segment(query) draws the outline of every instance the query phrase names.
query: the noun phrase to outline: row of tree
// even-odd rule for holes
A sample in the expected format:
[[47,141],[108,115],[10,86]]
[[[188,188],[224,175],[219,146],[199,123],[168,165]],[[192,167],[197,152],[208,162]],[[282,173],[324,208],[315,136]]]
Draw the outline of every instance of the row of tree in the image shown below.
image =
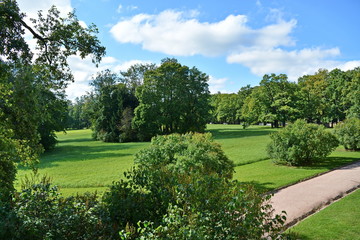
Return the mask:
[[212,117],[212,122],[223,123],[244,123],[245,125],[260,122],[267,123],[271,123],[273,127],[279,127],[280,124],[284,126],[286,122],[298,119],[304,119],[309,123],[327,124],[332,125],[347,118],[353,117],[360,118],[360,68],[356,68],[348,71],[343,71],[336,69],[330,71],[323,69],[312,75],[306,75],[299,78],[297,83],[289,81],[285,74],[275,75],[276,74],[265,75],[259,85],[255,87],[248,86],[241,88],[237,94],[218,94],[212,95],[211,101],[213,106]]
[[82,128],[91,125],[93,129],[93,138],[108,142],[120,142],[140,140],[150,140],[152,136],[174,133],[203,132],[210,118],[210,93],[208,89],[208,76],[194,67],[190,68],[181,64],[175,59],[163,59],[159,68],[154,64],[138,64],[131,67],[128,71],[117,74],[108,70],[98,73],[90,84],[94,87],[94,91],[77,99],[75,104],[71,105],[69,113],[69,126],[75,128]]

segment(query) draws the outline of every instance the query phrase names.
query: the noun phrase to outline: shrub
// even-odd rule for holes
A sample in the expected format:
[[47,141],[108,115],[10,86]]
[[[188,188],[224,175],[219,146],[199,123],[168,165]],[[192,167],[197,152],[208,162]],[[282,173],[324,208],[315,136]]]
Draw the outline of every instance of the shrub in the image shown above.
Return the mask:
[[270,135],[271,141],[267,149],[269,156],[277,161],[284,161],[291,165],[302,165],[311,164],[322,159],[328,155],[338,146],[338,142],[335,136],[329,132],[325,131],[324,127],[314,124],[308,124],[303,120],[298,120],[293,124],[291,124],[279,131]]
[[128,179],[114,183],[109,192],[105,193],[103,200],[105,205],[109,210],[111,219],[118,228],[123,239],[227,239],[237,239],[241,237],[245,239],[260,239],[265,232],[277,234],[282,224],[281,215],[271,219],[271,207],[265,203],[266,199],[252,189],[231,180],[235,165],[226,156],[219,145],[213,141],[210,134],[173,134],[166,136],[160,136],[153,138],[150,146],[136,154],[135,161],[138,165],[124,175]]
[[335,133],[340,143],[340,144],[344,145],[345,149],[352,150],[360,150],[360,119],[356,118],[346,119],[343,123],[338,124],[335,129]]
[[13,200],[13,206],[4,211],[0,208],[0,214],[4,216],[0,222],[2,226],[0,229],[0,239],[68,239],[107,239],[111,234],[110,226],[106,224],[107,215],[105,210],[99,205],[96,194],[90,194],[65,198],[61,197],[56,186],[52,186],[47,178],[43,178],[39,183],[32,184],[16,194]]
[[[206,176],[201,180],[196,180],[189,184],[179,186],[176,189],[176,204],[169,204],[166,214],[163,216],[159,226],[149,221],[145,221],[138,224],[137,232],[140,239],[210,239],[278,239],[285,217],[277,215],[271,218],[271,205],[266,204],[269,197],[265,197],[259,194],[250,186],[245,186],[237,182],[211,176]],[[120,232],[121,239],[131,239],[135,235],[124,230]]]

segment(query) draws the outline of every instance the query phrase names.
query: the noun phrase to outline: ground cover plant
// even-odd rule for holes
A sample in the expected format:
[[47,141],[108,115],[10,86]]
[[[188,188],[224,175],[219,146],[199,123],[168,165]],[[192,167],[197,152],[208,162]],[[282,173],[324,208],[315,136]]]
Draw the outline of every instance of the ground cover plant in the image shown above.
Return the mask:
[[360,190],[357,190],[344,198],[332,204],[326,208],[304,220],[292,228],[288,231],[299,239],[308,240],[315,240],[346,239],[352,239],[350,240],[360,239],[360,230],[359,225],[360,211],[358,211],[358,204],[360,200]]

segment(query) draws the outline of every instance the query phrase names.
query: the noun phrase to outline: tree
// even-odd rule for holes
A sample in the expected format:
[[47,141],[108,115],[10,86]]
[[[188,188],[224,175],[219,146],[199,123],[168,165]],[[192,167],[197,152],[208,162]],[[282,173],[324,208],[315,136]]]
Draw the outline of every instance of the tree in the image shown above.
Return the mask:
[[133,125],[138,131],[138,136],[140,140],[148,140],[157,134],[184,133],[191,131],[196,132],[203,132],[210,117],[209,112],[210,108],[209,99],[210,96],[207,82],[209,77],[195,68],[190,69],[186,66],[183,66],[174,59],[165,59],[157,69],[145,72],[144,84],[137,89],[136,94],[139,101],[139,105],[135,110],[135,116],[133,120]]
[[352,80],[348,82],[346,86],[346,89],[343,94],[346,96],[342,98],[348,103],[345,104],[349,106],[347,110],[346,111],[346,117],[349,118],[360,118],[360,67],[355,68],[355,69],[347,71],[346,73],[351,79]]
[[251,94],[245,98],[244,102],[241,109],[241,117],[244,122],[245,122],[244,126],[252,124],[256,122],[260,122],[264,120],[263,113],[265,112],[264,105],[261,104],[260,100],[261,88],[259,87],[254,87]]
[[351,81],[351,77],[339,69],[335,69],[330,71],[326,79],[327,86],[326,89],[326,94],[327,100],[329,104],[328,121],[334,123],[344,120],[346,117],[346,111],[350,108],[349,103],[346,98],[347,98],[347,87]]
[[266,110],[263,114],[264,118],[263,120],[267,122],[271,122],[273,127],[279,127],[279,123],[280,121],[284,127],[286,121],[294,119],[293,117],[296,113],[295,100],[295,91],[297,87],[295,83],[288,82],[286,74],[281,74],[277,75],[273,74],[269,75],[265,74],[260,84],[260,89],[261,93],[259,96],[259,100],[263,106],[263,110]]
[[[57,121],[60,113],[66,108],[64,102],[64,89],[69,81],[74,80],[67,61],[68,56],[79,54],[83,58],[91,54],[94,63],[98,64],[105,52],[105,48],[101,46],[99,41],[95,35],[98,31],[93,24],[88,28],[82,28],[74,13],[70,13],[67,18],[61,18],[56,7],[52,7],[46,16],[40,11],[37,19],[32,20],[34,27],[29,26],[24,20],[25,14],[20,12],[15,0],[2,0],[0,4],[0,70],[0,89],[4,89],[6,94],[0,95],[0,101],[1,109],[0,124],[4,138],[7,142],[3,150],[10,162],[16,159],[27,160],[34,160],[42,150],[38,145],[40,140],[45,146],[45,142],[53,144],[50,140],[54,137],[53,132],[59,129],[61,124]],[[38,55],[33,56],[24,38],[25,29],[29,31],[37,41]],[[14,172],[9,170],[1,173],[1,179],[12,179]]]
[[91,85],[95,87],[96,100],[95,107],[94,123],[93,128],[93,138],[107,142],[121,142],[130,140],[125,138],[124,134],[121,139],[122,130],[124,130],[121,121],[123,117],[123,111],[127,108],[134,109],[137,105],[137,100],[129,88],[127,88],[125,84],[119,82],[119,78],[117,74],[113,73],[109,70],[105,70],[105,71],[98,73],[96,77],[92,81]]
[[306,75],[298,79],[299,90],[296,93],[298,97],[297,108],[299,111],[299,116],[304,119],[305,119],[310,123],[320,123],[325,121],[329,111],[329,104],[327,100],[326,93],[327,86],[326,79],[328,74],[328,70],[320,70],[313,75]]
[[124,83],[135,95],[136,89],[136,88],[142,85],[144,81],[144,76],[147,71],[156,69],[156,65],[152,63],[150,64],[143,64],[139,63],[131,66],[126,70],[128,71],[121,71],[120,74],[121,75],[120,80],[120,82]]

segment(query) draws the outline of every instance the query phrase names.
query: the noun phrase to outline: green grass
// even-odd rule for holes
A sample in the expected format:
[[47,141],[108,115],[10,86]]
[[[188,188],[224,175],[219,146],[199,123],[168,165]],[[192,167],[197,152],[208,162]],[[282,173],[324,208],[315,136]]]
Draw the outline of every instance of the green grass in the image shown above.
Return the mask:
[[[93,191],[97,190],[100,192],[104,191],[112,182],[123,177],[123,172],[133,166],[133,155],[150,143],[105,143],[91,140],[91,130],[75,130],[70,131],[66,134],[62,133],[58,133],[59,145],[52,151],[46,153],[41,156],[41,160],[38,166],[40,175],[46,174],[51,177],[53,183],[59,186],[61,190],[65,195],[69,195],[73,193],[82,193],[88,191]],[[17,179],[22,179],[26,174],[30,174],[30,170],[25,168],[19,168]],[[19,187],[21,181],[17,181],[16,186]]]
[[326,208],[304,220],[290,230],[291,233],[296,234],[299,239],[310,240],[334,240],[332,239],[353,240],[360,239],[360,213],[359,209],[360,197],[360,190],[357,190],[344,198],[332,204]]
[[269,134],[277,130],[268,127],[252,126],[246,129],[242,129],[242,126],[238,125],[217,125],[208,125],[207,129],[212,133],[214,138],[222,145],[222,147],[229,159],[233,160],[236,165],[241,165],[251,163],[268,159],[266,152],[266,147],[270,140]]
[[[133,163],[134,154],[145,147],[150,143],[106,143],[91,140],[91,130],[74,130],[67,133],[58,133],[59,145],[52,151],[42,155],[40,164],[38,165],[40,174],[45,174],[51,177],[54,184],[58,185],[64,195],[70,195],[76,193],[80,193],[97,190],[101,192],[105,191],[112,182],[118,180],[123,177],[123,172],[132,167]],[[300,180],[334,168],[343,165],[359,160],[360,156],[359,152],[349,152],[343,151],[341,147],[336,151],[323,163],[309,167],[294,167],[280,166],[273,164],[266,154],[266,146],[270,140],[269,134],[277,130],[268,127],[252,126],[244,131],[240,125],[208,125],[208,129],[213,135],[216,141],[221,144],[224,151],[229,158],[235,162],[236,166],[234,178],[244,182],[253,182],[260,188],[266,191],[296,182]],[[27,174],[30,174],[30,170],[25,168],[20,167],[17,175],[18,179],[16,185],[19,189],[21,179]]]

